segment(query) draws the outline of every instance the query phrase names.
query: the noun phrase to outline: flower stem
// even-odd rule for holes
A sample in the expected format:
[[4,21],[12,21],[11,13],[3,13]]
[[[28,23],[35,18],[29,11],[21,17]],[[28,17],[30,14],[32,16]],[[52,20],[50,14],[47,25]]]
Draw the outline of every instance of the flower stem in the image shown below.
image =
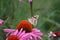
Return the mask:
[[30,6],[31,16],[33,16],[33,11],[32,6],[32,2],[30,2]]

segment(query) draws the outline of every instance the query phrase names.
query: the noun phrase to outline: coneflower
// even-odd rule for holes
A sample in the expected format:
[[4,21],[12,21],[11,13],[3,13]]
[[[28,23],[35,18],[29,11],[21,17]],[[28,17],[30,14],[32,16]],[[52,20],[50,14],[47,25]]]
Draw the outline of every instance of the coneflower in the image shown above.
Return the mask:
[[23,20],[21,21],[17,24],[16,29],[20,30],[22,27],[24,31],[25,30],[27,34],[31,35],[31,38],[33,35],[34,39],[35,40],[39,40],[36,38],[40,38],[40,40],[41,40],[41,36],[44,34],[38,29],[36,28],[32,28],[34,27],[30,24],[31,23],[26,20]]
[[[30,23],[30,22],[27,21],[27,20],[23,20],[19,22],[16,27],[16,29],[4,29],[4,32],[8,32],[7,36],[8,40],[12,40],[16,38],[16,40],[20,39],[19,40],[30,40],[31,39],[31,40],[38,40],[39,39],[39,40],[42,40],[41,36],[44,34],[38,29],[37,28],[33,28],[33,26]],[[18,33],[16,32],[16,29],[18,30]],[[13,34],[14,32],[16,35]],[[25,31],[24,33],[23,31]],[[12,33],[13,35],[11,35]],[[21,37],[20,35],[22,35]],[[23,29],[23,30],[22,30]],[[21,30],[22,30],[22,31]],[[17,33],[17,34],[16,33]],[[10,36],[9,36],[10,35]],[[20,37],[19,36],[20,36]]]

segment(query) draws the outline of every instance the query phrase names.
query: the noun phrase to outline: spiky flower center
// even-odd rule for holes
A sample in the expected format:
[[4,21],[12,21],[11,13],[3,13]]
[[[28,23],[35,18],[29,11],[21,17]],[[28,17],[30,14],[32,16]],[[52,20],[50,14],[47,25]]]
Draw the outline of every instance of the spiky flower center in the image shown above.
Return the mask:
[[16,29],[20,30],[22,27],[24,31],[25,30],[27,32],[31,32],[32,30],[32,26],[27,20],[23,20],[17,24]]
[[19,40],[17,36],[15,35],[10,35],[9,37],[8,35],[8,40]]

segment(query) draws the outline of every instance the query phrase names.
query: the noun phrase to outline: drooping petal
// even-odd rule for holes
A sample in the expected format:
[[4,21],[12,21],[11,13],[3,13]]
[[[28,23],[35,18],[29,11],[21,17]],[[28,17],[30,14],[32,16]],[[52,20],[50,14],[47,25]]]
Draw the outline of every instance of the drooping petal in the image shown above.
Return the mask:
[[34,34],[30,33],[30,35],[35,39],[33,40],[37,40],[37,38]]
[[14,29],[3,29],[4,32],[14,32],[16,30]]
[[31,36],[30,33],[26,33],[21,37],[23,38],[27,38]]
[[16,31],[10,34],[12,35],[17,35],[18,31],[19,30],[14,30]]
[[24,31],[20,34],[19,38],[25,34],[25,31]]
[[37,35],[42,36],[43,34],[41,31],[35,28],[33,28],[32,33]]
[[9,36],[10,33],[8,33],[7,32],[6,37]]
[[17,36],[18,36],[22,33],[23,29],[22,27],[18,34]]
[[34,27],[32,31],[35,32],[39,32],[41,31],[35,28]]

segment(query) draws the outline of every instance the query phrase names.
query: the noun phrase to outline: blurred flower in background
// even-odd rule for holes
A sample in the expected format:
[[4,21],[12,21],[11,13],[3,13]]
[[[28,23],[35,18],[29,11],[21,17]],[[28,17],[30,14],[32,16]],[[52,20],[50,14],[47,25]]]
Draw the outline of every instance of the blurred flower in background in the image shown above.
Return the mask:
[[52,32],[48,33],[48,37],[52,38],[57,36],[55,35],[57,34],[55,34],[51,31]]
[[24,0],[19,0],[19,2],[22,2]]
[[57,32],[53,32],[56,36],[60,37],[60,31],[55,31]]
[[[19,2],[22,2],[24,0],[19,0]],[[32,2],[32,0],[27,0],[30,2]]]
[[0,26],[4,21],[5,20],[0,19]]
[[56,32],[51,32],[47,35],[50,35],[48,37],[52,38],[55,37],[60,37],[60,32],[58,31]]
[[32,0],[27,0],[30,2],[32,2]]

